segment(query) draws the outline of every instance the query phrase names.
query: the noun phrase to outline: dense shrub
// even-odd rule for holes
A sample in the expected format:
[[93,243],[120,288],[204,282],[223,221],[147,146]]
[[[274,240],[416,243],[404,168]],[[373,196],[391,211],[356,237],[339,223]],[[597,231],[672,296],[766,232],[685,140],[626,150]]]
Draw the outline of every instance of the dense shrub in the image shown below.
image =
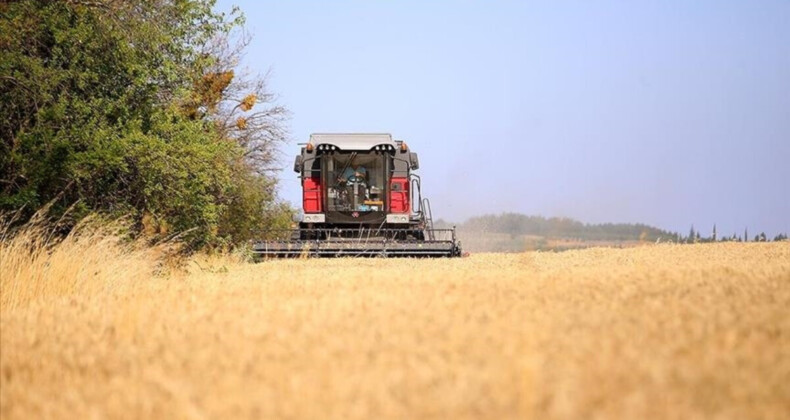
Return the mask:
[[0,210],[20,211],[27,217],[55,198],[54,214],[72,208],[67,217],[74,222],[92,212],[133,215],[139,228],[158,235],[182,232],[193,248],[208,244],[236,243],[245,240],[255,227],[287,224],[289,208],[277,203],[271,171],[278,142],[283,140],[285,110],[272,104],[263,81],[237,78],[233,68],[241,48],[229,41],[243,20],[237,11],[229,15],[213,12],[213,0],[70,1],[21,0],[0,5]]

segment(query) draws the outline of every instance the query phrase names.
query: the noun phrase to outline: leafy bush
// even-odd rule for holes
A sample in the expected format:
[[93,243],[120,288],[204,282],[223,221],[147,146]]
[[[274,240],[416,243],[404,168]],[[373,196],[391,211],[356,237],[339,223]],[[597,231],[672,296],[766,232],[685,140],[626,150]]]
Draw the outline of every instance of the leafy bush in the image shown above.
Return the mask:
[[58,198],[53,211],[62,213],[67,208],[75,209],[68,216],[73,224],[90,212],[133,215],[139,229],[157,235],[187,232],[184,236],[193,248],[206,245],[236,243],[247,239],[254,227],[285,224],[291,209],[277,203],[271,171],[277,142],[284,139],[285,110],[272,104],[262,81],[251,81],[236,77],[232,67],[240,50],[231,45],[232,31],[244,22],[237,10],[227,16],[213,11],[213,0],[176,1],[152,0],[131,2],[105,1],[87,2],[24,0],[0,4],[0,191],[0,210],[19,211],[28,217],[44,204]]

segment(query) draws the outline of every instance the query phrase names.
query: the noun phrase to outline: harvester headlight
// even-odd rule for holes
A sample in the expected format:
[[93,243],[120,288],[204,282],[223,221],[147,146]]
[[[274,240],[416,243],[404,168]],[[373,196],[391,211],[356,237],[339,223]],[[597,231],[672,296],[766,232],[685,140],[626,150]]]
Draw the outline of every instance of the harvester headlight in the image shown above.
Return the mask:
[[386,218],[387,223],[399,223],[397,224],[405,223],[409,223],[409,216],[404,214],[405,215],[397,214],[388,214]]
[[303,217],[303,222],[308,223],[324,223],[325,221],[325,214],[305,214]]

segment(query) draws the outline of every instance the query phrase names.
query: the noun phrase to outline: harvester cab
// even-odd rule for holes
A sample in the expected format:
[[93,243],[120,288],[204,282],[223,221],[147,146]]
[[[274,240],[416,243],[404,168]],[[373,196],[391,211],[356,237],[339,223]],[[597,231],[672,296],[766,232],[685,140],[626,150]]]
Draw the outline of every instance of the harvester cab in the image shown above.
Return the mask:
[[254,252],[260,257],[331,256],[357,256],[452,257],[461,255],[461,248],[454,229],[434,229],[429,200],[421,197],[420,178],[414,171],[420,167],[418,157],[403,141],[393,140],[391,134],[313,134],[296,157],[293,168],[301,178],[303,215],[297,230],[266,232],[266,239],[254,243]]

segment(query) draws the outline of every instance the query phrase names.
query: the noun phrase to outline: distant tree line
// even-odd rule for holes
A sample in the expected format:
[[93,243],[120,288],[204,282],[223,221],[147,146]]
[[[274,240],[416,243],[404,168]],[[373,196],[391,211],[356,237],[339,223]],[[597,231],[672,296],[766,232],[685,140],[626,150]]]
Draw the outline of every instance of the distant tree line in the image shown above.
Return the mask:
[[[458,229],[469,232],[479,232],[515,235],[532,235],[550,238],[589,241],[640,241],[686,243],[695,243],[731,241],[748,241],[748,231],[744,231],[743,236],[719,236],[715,224],[710,236],[704,236],[692,226],[687,236],[678,233],[665,230],[644,224],[617,223],[587,224],[570,218],[558,217],[529,216],[517,213],[503,213],[496,215],[492,214],[473,217],[458,225]],[[756,242],[764,242],[769,240],[765,233],[758,233],[752,240]],[[772,239],[776,241],[788,240],[787,234],[779,234]],[[440,220],[436,226],[447,227],[448,223]]]
[[136,230],[163,236],[181,232],[192,248],[243,242],[260,227],[289,225],[290,208],[276,200],[274,175],[277,144],[285,139],[286,110],[273,103],[273,95],[265,89],[265,78],[241,76],[236,67],[248,39],[238,35],[244,18],[236,9],[228,15],[213,11],[214,0],[90,0],[24,0],[0,3],[0,213],[17,213],[20,223],[51,202],[51,215],[69,227],[90,213],[131,216]]
[[[704,236],[692,226],[687,236],[677,235],[676,241],[680,243],[699,243],[722,242],[750,242],[748,229],[744,230],[743,235],[739,235],[735,233],[728,235],[720,235],[718,234],[716,225],[713,226],[710,236]],[[768,242],[770,239],[763,231],[753,237],[750,241],[757,242]],[[773,241],[787,241],[789,236],[785,233],[781,233],[774,236]]]
[[643,224],[610,223],[600,224],[586,224],[570,218],[531,216],[515,213],[503,213],[498,215],[486,215],[473,217],[461,224],[459,228],[470,231],[476,231],[517,235],[533,235],[554,238],[586,240],[619,241],[633,240],[656,241],[667,241],[677,239],[677,234]]

